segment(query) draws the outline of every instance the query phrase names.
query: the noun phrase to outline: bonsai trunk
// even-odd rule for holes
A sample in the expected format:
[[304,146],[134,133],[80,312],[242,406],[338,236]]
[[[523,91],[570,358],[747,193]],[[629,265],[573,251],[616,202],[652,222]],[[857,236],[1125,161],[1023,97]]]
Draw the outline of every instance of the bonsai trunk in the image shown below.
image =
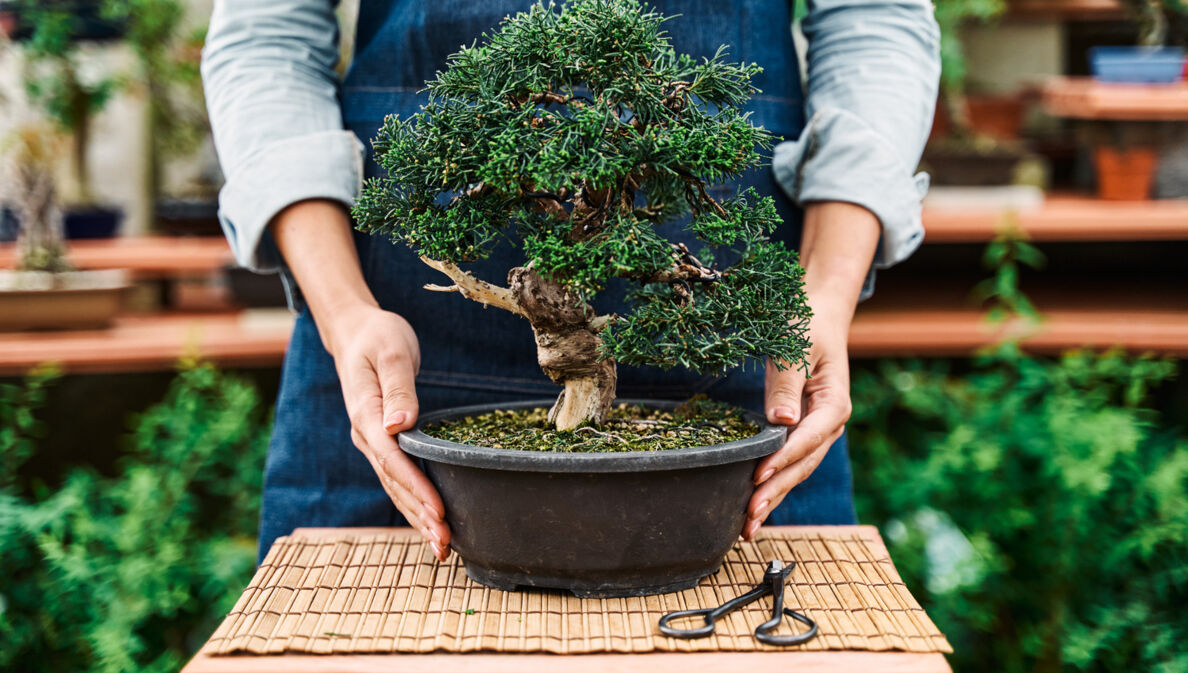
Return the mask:
[[544,372],[555,382],[565,386],[549,413],[548,420],[560,430],[571,430],[591,422],[597,424],[605,421],[615,394],[617,375],[615,362],[599,358],[600,339],[598,333],[601,325],[591,307],[568,291],[559,283],[545,279],[530,269],[519,267],[509,273],[510,289],[517,303],[532,326],[538,350],[538,362]]
[[606,419],[615,394],[617,375],[615,362],[600,358],[600,331],[608,325],[613,316],[599,316],[590,305],[555,281],[545,279],[529,267],[515,267],[508,274],[509,287],[500,287],[479,279],[450,262],[444,262],[421,256],[424,263],[448,276],[454,283],[448,286],[428,284],[425,289],[441,292],[457,292],[472,300],[517,314],[528,320],[534,332],[538,353],[538,363],[549,378],[564,387],[547,418],[560,430],[572,430],[586,423],[601,423]]

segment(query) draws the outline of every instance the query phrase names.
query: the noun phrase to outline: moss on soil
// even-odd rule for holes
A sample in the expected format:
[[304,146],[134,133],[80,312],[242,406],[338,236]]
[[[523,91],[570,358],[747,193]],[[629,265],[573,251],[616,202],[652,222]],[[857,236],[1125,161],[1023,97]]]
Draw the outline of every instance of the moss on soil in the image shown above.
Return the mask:
[[741,408],[702,398],[693,398],[672,411],[651,409],[637,405],[618,404],[612,408],[609,419],[599,426],[585,426],[572,431],[558,431],[547,422],[547,408],[500,410],[466,418],[432,424],[423,430],[431,436],[468,445],[520,450],[570,452],[613,452],[665,450],[717,444],[750,437],[760,431],[759,427],[745,419]]

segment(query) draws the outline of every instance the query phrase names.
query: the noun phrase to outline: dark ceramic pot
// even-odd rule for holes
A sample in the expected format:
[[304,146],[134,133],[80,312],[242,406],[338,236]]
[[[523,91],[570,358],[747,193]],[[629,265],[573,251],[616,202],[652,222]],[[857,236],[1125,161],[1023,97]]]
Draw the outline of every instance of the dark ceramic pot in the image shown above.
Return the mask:
[[89,239],[101,239],[115,237],[119,230],[123,217],[123,210],[99,206],[88,206],[86,207],[68,207],[63,214],[63,229],[65,237],[72,240]]
[[[428,436],[420,428],[436,422],[505,409],[548,407],[552,400],[534,400],[515,404],[466,406],[422,415],[418,428],[401,434],[398,441],[405,452],[422,459],[425,471],[442,496],[452,534],[451,546],[463,559],[468,576],[485,585],[509,591],[521,586],[565,589],[581,597],[635,596],[678,591],[695,586],[702,578],[716,571],[739,535],[753,488],[753,473],[759,459],[780,448],[786,428],[768,425],[762,417],[748,413],[748,418],[762,428],[758,434],[742,440],[718,445],[646,452],[592,453],[539,452],[468,446]],[[675,408],[676,401],[624,400],[662,409]]]

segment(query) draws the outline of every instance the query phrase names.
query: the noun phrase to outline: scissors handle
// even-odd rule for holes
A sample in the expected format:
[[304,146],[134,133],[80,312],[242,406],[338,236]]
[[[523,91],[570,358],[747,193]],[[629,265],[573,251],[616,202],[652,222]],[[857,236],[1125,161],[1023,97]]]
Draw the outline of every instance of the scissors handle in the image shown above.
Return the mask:
[[[672,612],[665,615],[659,620],[659,630],[665,635],[676,638],[689,639],[701,638],[711,635],[714,630],[714,623],[712,615],[715,609],[696,609],[694,610],[685,610]],[[704,616],[706,625],[696,628],[690,629],[678,629],[668,625],[671,620],[695,616]]]
[[812,639],[818,634],[818,626],[812,619],[789,608],[783,608],[782,615],[787,616],[810,627],[806,632],[788,636],[773,635],[769,632],[780,626],[782,620],[780,614],[756,628],[755,635],[756,639],[766,644],[780,646],[799,645]]

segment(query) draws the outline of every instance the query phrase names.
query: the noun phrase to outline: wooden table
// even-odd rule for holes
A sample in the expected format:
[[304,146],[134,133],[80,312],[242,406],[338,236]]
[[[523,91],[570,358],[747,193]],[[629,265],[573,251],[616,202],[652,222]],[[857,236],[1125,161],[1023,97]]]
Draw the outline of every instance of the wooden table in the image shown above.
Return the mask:
[[894,652],[731,652],[556,655],[544,654],[423,654],[235,656],[209,657],[201,650],[181,673],[546,673],[811,673],[828,671],[834,673],[952,673],[943,655]]
[[[732,652],[662,652],[627,654],[581,654],[571,655],[510,653],[352,654],[310,655],[306,654],[209,656],[207,644],[183,669],[182,673],[531,673],[691,673],[695,672],[748,673],[811,673],[828,671],[834,673],[952,673],[942,653],[843,651]],[[299,528],[292,535],[307,537],[327,537],[341,534],[343,529],[325,528]],[[355,532],[366,532],[373,529],[351,529]]]

